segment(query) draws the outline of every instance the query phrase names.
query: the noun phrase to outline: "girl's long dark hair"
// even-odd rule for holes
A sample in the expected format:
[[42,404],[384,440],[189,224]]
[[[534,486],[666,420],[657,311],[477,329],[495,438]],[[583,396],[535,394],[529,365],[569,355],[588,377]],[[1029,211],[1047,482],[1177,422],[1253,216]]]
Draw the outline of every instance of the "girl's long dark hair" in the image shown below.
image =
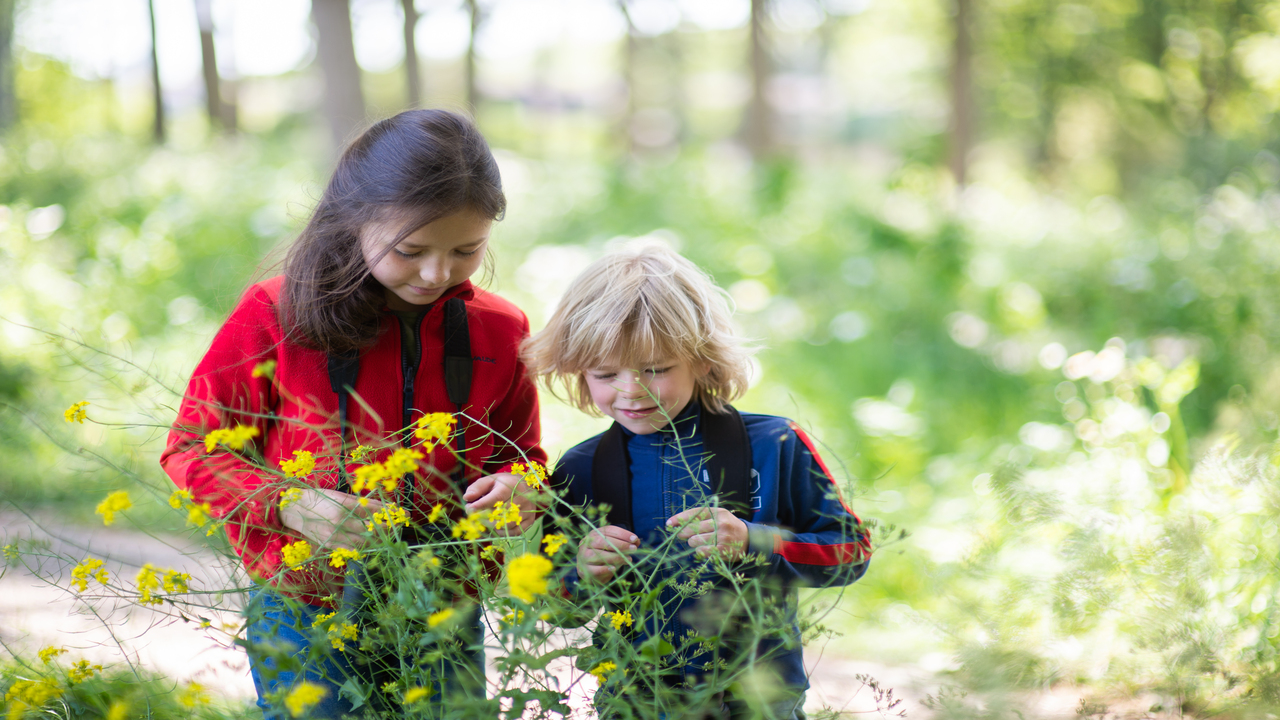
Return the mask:
[[281,320],[289,341],[335,355],[373,345],[379,332],[381,308],[386,304],[383,288],[371,274],[358,238],[362,228],[372,221],[397,223],[401,230],[392,245],[432,221],[465,210],[496,220],[502,216],[506,202],[497,165],[488,145],[471,120],[452,111],[434,110],[411,110],[374,124],[345,149],[309,222],[285,256]]

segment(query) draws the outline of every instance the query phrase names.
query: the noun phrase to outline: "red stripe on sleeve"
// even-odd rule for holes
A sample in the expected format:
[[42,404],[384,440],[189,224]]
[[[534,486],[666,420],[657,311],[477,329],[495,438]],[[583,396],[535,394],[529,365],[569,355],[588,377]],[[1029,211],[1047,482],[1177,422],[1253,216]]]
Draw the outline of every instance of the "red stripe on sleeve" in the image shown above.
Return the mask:
[[808,450],[823,472],[825,476],[831,484],[838,500],[844,509],[861,525],[861,520],[847,504],[844,500],[837,485],[834,481],[834,476],[828,468],[809,437],[794,421],[789,421],[789,427]]
[[858,542],[827,545],[811,543],[803,543],[782,541],[779,553],[783,558],[790,562],[807,565],[828,566],[835,566],[859,562],[865,559],[865,550],[862,543]]

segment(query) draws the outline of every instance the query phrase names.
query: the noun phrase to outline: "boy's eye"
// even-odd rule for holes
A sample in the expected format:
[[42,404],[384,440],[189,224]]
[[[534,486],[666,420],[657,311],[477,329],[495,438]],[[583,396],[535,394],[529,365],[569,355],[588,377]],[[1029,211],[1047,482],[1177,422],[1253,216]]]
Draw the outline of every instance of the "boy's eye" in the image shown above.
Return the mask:
[[673,365],[661,368],[649,368],[646,372],[652,375],[659,375],[663,374],[672,369]]
[[615,377],[617,373],[596,372],[592,372],[588,374],[590,374],[593,379],[601,381],[609,380]]

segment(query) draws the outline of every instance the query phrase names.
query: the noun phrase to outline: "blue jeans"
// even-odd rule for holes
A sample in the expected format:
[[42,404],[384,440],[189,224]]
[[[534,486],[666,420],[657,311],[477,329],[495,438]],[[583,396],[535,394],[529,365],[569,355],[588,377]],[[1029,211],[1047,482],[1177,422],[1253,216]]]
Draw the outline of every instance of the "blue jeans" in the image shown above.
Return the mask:
[[[323,698],[306,712],[305,717],[337,720],[347,714],[360,714],[369,709],[382,716],[402,714],[399,703],[405,688],[400,686],[394,694],[382,693],[382,684],[399,680],[402,659],[398,657],[367,658],[358,650],[359,640],[349,641],[347,653],[332,649],[327,639],[314,643],[312,626],[316,616],[330,612],[323,608],[284,598],[273,590],[263,589],[253,593],[246,608],[248,648],[251,673],[258,696],[257,703],[267,720],[285,720],[290,717],[283,705],[283,696],[302,680],[321,686],[325,691]],[[458,624],[474,634],[465,657],[436,660],[430,664],[432,693],[429,699],[414,705],[415,711],[427,710],[429,715],[443,714],[448,697],[459,692],[484,695],[483,637],[478,614],[470,624]],[[368,690],[368,701],[357,709],[352,699],[341,694],[339,689],[352,678]],[[415,668],[422,668],[425,663],[413,661]]]

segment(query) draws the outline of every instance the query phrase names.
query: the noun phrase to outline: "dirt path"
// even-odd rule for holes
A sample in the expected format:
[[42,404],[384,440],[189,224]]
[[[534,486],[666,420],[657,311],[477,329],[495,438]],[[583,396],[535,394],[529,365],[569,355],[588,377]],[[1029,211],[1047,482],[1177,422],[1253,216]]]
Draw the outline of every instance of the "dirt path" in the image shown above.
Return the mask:
[[[159,672],[177,681],[195,681],[231,698],[252,699],[255,694],[244,654],[233,646],[223,624],[234,631],[243,597],[236,592],[203,601],[219,610],[187,609],[190,620],[185,622],[168,604],[153,610],[128,603],[93,580],[85,593],[70,592],[71,565],[57,558],[103,558],[115,588],[132,588],[132,580],[144,563],[191,574],[193,587],[230,587],[235,573],[223,560],[185,538],[155,537],[133,530],[109,527],[84,528],[63,525],[54,517],[29,518],[18,514],[0,514],[1,545],[25,538],[45,547],[24,552],[25,565],[9,563],[0,579],[0,639],[11,652],[29,654],[49,645],[66,647],[72,660],[84,658],[103,665],[127,662]],[[868,674],[893,689],[911,718],[929,715],[917,700],[936,683],[929,673],[917,668],[894,667],[837,656],[811,647],[806,654],[812,675],[806,706],[811,712],[825,706],[858,717],[876,717],[875,695],[856,676]],[[564,687],[574,687],[569,699],[576,716],[587,717],[594,680],[572,670],[568,662],[548,667]],[[197,614],[210,624],[203,628]],[[491,636],[485,644],[497,645]]]

